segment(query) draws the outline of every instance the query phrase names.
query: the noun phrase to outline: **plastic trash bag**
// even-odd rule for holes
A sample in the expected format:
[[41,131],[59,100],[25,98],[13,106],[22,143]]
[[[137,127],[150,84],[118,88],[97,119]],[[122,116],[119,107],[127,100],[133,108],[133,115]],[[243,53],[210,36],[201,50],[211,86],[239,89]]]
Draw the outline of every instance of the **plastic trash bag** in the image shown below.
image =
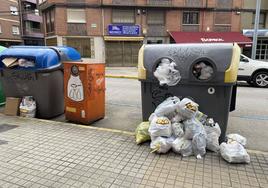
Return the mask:
[[148,118],[150,125],[151,123],[154,118],[158,118],[157,117],[155,113],[152,113],[149,118],[149,120]]
[[190,140],[184,139],[186,138],[180,137],[182,138],[177,138],[173,141],[172,146],[172,150],[176,153],[180,154],[184,157],[190,156],[193,155],[192,141]]
[[151,140],[148,130],[149,128],[149,122],[143,122],[137,126],[135,133],[136,139],[136,143],[139,144],[140,144],[147,141]]
[[170,120],[168,118],[164,117],[156,117],[151,121],[149,129],[149,133],[151,137],[151,139],[155,137],[163,136],[164,137],[170,137],[172,133],[171,124]]
[[199,77],[200,80],[207,80],[211,78],[213,74],[213,68],[211,66],[207,65],[204,63],[200,63],[201,69],[201,73]]
[[150,148],[153,150],[150,152],[165,153],[166,153],[171,149],[173,141],[174,141],[174,138],[172,137],[167,138],[163,137],[157,137],[156,139],[152,140],[151,145],[150,143]]
[[34,61],[32,61],[25,59],[22,58],[18,60],[18,65],[21,67],[26,67],[24,68],[30,67],[34,67],[35,65]]
[[169,86],[175,86],[180,81],[181,77],[180,73],[176,68],[175,70],[176,64],[175,62],[170,60],[167,58],[163,58],[161,61],[161,62],[156,69],[154,73],[154,75],[159,81],[160,85],[165,85],[165,84]]
[[186,119],[190,119],[194,117],[198,111],[198,107],[199,105],[191,100],[187,98],[185,98],[180,102],[179,107],[179,113],[182,117],[182,118]]
[[194,135],[200,133],[204,133],[205,131],[203,126],[199,121],[194,118],[190,119],[183,121],[185,133],[184,131],[184,138],[187,139],[193,139]]
[[203,155],[204,156],[206,152],[206,134],[203,132],[200,133],[196,134],[193,136],[192,143],[193,151],[195,155],[198,158],[196,159],[201,159]]
[[232,141],[234,142],[226,143],[221,143],[220,148],[220,153],[223,159],[230,163],[250,163],[250,157],[247,152],[245,148],[239,143],[236,141]]
[[20,116],[23,117],[34,118],[36,115],[36,102],[32,96],[24,96],[22,99],[21,103],[20,104],[19,111],[20,109]]
[[176,122],[171,124],[173,135],[176,137],[182,137],[184,134],[183,128],[183,124],[182,123],[178,123]]
[[174,96],[175,97],[170,97],[168,98],[160,104],[157,107],[154,112],[156,116],[160,117],[161,116],[168,116],[172,114],[174,114],[174,112],[175,112],[179,109],[180,99],[178,97]]
[[219,125],[220,124],[216,123],[212,126],[209,126],[205,125],[204,127],[207,135],[206,142],[206,148],[211,151],[216,152],[218,152],[220,148],[219,142],[219,138],[221,134],[221,130]]
[[226,136],[228,140],[228,142],[236,141],[245,147],[246,146],[246,142],[247,142],[246,138],[238,134],[229,134]]

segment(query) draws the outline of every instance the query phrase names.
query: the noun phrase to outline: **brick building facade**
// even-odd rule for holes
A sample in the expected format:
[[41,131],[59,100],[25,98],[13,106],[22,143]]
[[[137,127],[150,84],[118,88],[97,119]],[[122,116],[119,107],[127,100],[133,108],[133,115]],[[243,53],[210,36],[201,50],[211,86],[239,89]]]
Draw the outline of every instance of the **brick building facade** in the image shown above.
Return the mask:
[[0,0],[0,44],[1,46],[5,46],[7,47],[11,45],[21,44],[22,42],[21,38],[20,25],[20,21],[18,7],[18,1],[16,0]]
[[243,6],[243,0],[41,0],[40,8],[43,14],[45,29],[45,40],[47,45],[67,45],[72,46],[79,50],[83,57],[92,59],[101,62],[106,62],[108,66],[136,66],[138,50],[143,43],[155,44],[164,43],[170,43],[172,39],[170,36],[170,31],[183,32],[241,32],[241,10]]

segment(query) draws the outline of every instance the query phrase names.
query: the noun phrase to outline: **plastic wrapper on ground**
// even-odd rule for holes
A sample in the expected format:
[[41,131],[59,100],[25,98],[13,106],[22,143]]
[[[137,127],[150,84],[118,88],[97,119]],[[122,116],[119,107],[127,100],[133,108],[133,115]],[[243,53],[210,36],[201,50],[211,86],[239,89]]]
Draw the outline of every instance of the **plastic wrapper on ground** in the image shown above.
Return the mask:
[[164,85],[173,86],[177,85],[181,78],[180,72],[174,67],[176,67],[176,63],[171,60],[167,58],[163,58],[160,63],[156,69],[154,73],[154,75],[158,80],[160,85]]
[[237,141],[238,142],[245,147],[246,146],[246,142],[247,142],[246,138],[238,134],[229,134],[225,137],[227,137],[228,142]]
[[149,122],[142,122],[142,123],[137,126],[139,127],[137,127],[135,132],[136,138],[136,143],[139,144],[144,143],[142,142],[150,141],[151,139],[151,138],[148,131],[149,127]]
[[221,143],[220,148],[220,153],[223,159],[230,163],[250,163],[250,157],[247,152],[245,148],[239,143],[235,141],[234,141],[230,143]]
[[165,137],[169,137],[173,134],[172,133],[171,123],[169,119],[165,117],[155,117],[151,122],[149,128],[149,133],[151,137],[158,137],[160,136]]
[[150,145],[151,150],[152,148],[152,152],[162,153],[166,153],[171,149],[173,141],[174,141],[174,137],[164,138],[166,137],[157,137],[156,139],[152,140],[151,144]]

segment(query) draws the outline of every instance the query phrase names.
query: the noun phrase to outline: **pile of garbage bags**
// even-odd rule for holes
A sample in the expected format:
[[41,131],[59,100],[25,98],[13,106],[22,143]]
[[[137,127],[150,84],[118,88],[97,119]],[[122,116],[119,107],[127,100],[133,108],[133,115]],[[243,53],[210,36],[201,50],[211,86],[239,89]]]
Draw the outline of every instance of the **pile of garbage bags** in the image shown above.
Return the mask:
[[136,130],[136,143],[139,144],[151,140],[150,147],[152,152],[161,153],[166,153],[170,150],[181,155],[181,156],[185,157],[194,155],[196,158],[201,159],[206,154],[206,150],[211,150],[209,151],[220,153],[226,161],[236,163],[249,162],[249,156],[244,148],[246,142],[244,137],[236,134],[230,134],[227,138],[227,143],[223,143],[219,146],[219,138],[221,134],[221,130],[219,124],[198,110],[199,105],[190,99],[186,98],[181,100],[175,96],[168,98],[160,104],[157,107],[150,117],[148,122],[144,122],[139,125]]
[[36,115],[36,102],[32,96],[24,96],[21,101],[19,108],[20,112],[20,116],[23,117],[34,118]]

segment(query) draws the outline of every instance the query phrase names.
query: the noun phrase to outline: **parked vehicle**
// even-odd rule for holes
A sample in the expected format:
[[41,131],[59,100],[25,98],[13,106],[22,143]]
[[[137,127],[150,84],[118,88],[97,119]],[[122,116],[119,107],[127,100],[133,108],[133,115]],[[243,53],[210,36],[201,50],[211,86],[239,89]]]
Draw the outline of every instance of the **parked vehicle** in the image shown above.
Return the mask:
[[266,88],[268,87],[268,62],[261,61],[257,60],[254,60],[246,56],[241,54],[240,61],[239,69],[238,74],[238,80],[245,81],[247,81],[249,84],[257,87]]

